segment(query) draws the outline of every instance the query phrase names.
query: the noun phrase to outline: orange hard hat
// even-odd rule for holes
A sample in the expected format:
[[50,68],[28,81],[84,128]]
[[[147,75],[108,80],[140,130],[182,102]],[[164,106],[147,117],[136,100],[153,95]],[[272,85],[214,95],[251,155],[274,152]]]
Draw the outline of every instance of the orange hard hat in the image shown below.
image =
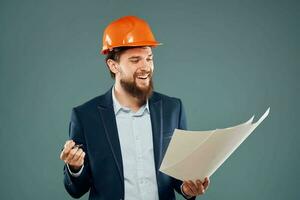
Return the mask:
[[101,53],[106,54],[111,50],[116,47],[129,46],[150,46],[154,47],[161,44],[155,40],[155,39],[150,27],[146,21],[135,16],[125,16],[118,19],[109,24],[104,31],[103,38],[103,45]]

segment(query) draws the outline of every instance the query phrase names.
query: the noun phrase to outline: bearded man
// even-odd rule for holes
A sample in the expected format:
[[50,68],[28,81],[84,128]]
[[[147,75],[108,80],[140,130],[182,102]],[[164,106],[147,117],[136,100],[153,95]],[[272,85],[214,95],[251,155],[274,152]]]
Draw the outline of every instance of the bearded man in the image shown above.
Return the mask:
[[113,86],[106,93],[91,100],[73,109],[71,119],[69,133],[70,140],[66,141],[60,157],[65,163],[64,172],[64,184],[67,191],[73,198],[79,198],[90,190],[89,199],[104,200],[108,199],[113,200],[168,200],[175,199],[174,190],[181,194],[187,199],[194,199],[198,195],[202,195],[209,186],[209,179],[193,181],[187,180],[182,182],[163,173],[158,170],[175,128],[180,129],[186,129],[186,119],[182,103],[180,99],[164,95],[153,91],[153,73],[154,69],[152,48],[160,44],[156,41],[148,24],[143,20],[134,16],[125,16],[109,24],[104,32],[102,54],[106,55],[105,61],[112,77],[115,81]]

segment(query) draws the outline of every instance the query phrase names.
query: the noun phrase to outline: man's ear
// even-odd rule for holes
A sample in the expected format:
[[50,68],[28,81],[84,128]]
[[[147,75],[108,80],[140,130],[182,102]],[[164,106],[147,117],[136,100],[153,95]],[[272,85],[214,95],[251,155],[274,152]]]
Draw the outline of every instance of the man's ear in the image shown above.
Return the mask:
[[115,61],[111,59],[108,59],[107,61],[107,65],[111,71],[115,74],[119,72],[118,65],[119,64]]

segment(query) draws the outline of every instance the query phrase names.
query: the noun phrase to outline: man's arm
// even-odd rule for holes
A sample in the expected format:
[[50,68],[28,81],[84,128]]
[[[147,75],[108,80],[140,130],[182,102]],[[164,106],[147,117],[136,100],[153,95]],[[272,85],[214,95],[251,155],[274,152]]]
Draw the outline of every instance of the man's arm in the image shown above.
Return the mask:
[[[75,198],[79,198],[87,192],[90,188],[90,174],[88,162],[88,156],[86,153],[86,142],[85,142],[83,129],[76,111],[76,109],[73,109],[70,122],[69,129],[69,134],[70,140],[66,142],[65,147],[61,155],[61,159],[65,161],[64,172],[64,184],[67,191],[71,196]],[[74,173],[78,172],[81,168],[81,173],[78,173],[78,176],[74,176],[69,172],[71,171]],[[79,148],[74,145],[77,144],[83,145]],[[84,168],[83,166],[84,163]],[[69,170],[68,168],[69,165]]]

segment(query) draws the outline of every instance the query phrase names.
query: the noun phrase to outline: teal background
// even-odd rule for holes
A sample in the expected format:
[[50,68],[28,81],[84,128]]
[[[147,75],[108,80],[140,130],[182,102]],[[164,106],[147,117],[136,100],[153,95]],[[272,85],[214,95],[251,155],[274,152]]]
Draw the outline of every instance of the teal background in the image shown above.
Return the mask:
[[[164,45],[154,49],[155,59],[155,87],[157,91],[181,98],[184,102],[190,130],[205,130],[232,126],[247,120],[254,114],[259,117],[270,105],[271,111],[269,116],[212,176],[210,188],[205,195],[197,199],[210,200],[221,199],[225,200],[240,199],[246,200],[255,199],[265,200],[300,199],[298,190],[300,185],[299,132],[299,114],[300,36],[300,1],[285,0],[279,1],[256,0],[252,1],[241,0],[217,1],[210,0],[186,1],[145,1],[137,0],[133,1],[97,0],[86,1],[74,0],[47,1],[41,0],[0,0],[0,150],[1,154],[0,171],[0,200],[27,199],[70,199],[63,186],[63,163],[59,158],[61,147],[68,138],[68,126],[71,108],[108,90],[113,82],[103,61],[104,57],[98,54],[101,47],[102,31],[109,22],[124,15],[136,15],[148,21],[157,37]],[[88,199],[86,194],[82,199]]]

